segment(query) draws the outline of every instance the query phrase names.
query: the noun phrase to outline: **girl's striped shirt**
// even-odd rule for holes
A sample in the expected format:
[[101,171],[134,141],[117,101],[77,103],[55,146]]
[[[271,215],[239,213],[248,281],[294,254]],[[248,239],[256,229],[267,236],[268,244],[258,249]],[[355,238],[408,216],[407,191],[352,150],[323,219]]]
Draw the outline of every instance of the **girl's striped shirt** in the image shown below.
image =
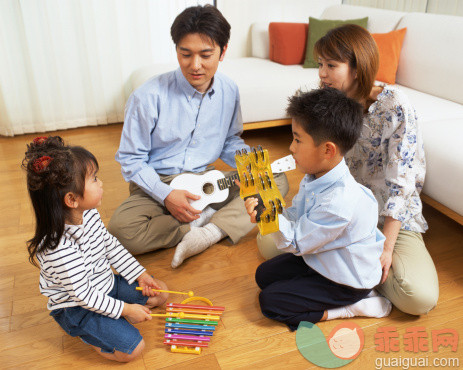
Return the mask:
[[53,250],[49,250],[36,254],[41,267],[40,278],[40,292],[49,298],[47,308],[51,310],[68,307],[80,306],[87,309],[115,319],[119,318],[123,309],[124,302],[108,296],[114,284],[114,276],[111,266],[131,284],[146,270],[137,261],[120,243],[116,238],[109,233],[103,223],[97,210],[93,209],[83,212],[83,223],[79,225],[65,225],[65,230],[58,247]]

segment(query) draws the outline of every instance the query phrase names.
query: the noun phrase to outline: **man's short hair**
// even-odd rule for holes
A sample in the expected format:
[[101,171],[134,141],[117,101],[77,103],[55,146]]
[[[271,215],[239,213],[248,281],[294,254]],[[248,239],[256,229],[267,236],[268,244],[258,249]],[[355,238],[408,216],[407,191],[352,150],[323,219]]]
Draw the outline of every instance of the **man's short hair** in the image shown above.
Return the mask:
[[313,139],[316,145],[320,145],[323,142],[330,141],[336,144],[339,148],[342,155],[349,151],[355,144],[361,133],[363,121],[363,106],[355,100],[347,97],[343,92],[333,88],[322,88],[303,93],[299,93],[289,98],[289,104],[287,108],[287,114],[297,122]]
[[188,34],[196,33],[207,36],[209,38],[220,47],[220,52],[222,53],[229,40],[231,26],[219,10],[215,7],[209,4],[204,6],[195,6],[187,8],[176,17],[171,27],[171,37],[176,46]]

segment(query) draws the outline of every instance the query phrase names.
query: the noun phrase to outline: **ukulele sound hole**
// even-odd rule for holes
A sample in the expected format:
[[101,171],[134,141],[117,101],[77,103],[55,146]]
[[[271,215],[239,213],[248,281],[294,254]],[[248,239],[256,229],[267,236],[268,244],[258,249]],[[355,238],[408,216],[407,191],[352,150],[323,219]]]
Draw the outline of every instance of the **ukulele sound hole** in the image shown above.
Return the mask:
[[207,184],[204,184],[202,189],[203,189],[204,194],[209,195],[213,193],[214,192],[214,188],[213,184],[209,183],[205,183]]

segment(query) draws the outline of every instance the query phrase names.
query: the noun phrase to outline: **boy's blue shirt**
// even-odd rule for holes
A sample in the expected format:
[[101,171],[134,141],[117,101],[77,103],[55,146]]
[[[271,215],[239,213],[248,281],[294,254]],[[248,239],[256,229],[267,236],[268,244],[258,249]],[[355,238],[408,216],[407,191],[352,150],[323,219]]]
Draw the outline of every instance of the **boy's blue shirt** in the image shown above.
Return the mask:
[[380,281],[382,272],[380,258],[383,248],[385,237],[377,228],[378,216],[378,204],[371,191],[355,181],[343,159],[336,167],[318,179],[313,176],[307,175],[302,179],[298,194],[294,197],[292,205],[279,216],[279,232],[272,234],[279,250],[302,256],[308,265],[326,278],[338,283],[360,289],[369,289],[375,287]]

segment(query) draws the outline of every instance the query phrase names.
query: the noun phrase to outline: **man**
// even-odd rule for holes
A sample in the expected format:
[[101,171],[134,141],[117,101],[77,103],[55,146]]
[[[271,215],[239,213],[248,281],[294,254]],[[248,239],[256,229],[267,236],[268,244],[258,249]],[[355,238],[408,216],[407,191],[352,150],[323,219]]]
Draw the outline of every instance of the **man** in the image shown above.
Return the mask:
[[[173,21],[171,35],[176,47],[179,69],[150,79],[132,94],[126,105],[125,121],[116,160],[121,164],[123,177],[130,183],[130,196],[115,212],[109,224],[109,229],[131,253],[138,254],[178,245],[171,266],[176,268],[187,258],[201,252],[228,235],[235,244],[253,228],[239,194],[239,187],[232,188],[228,197],[224,202],[212,205],[201,212],[190,205],[189,200],[198,200],[200,196],[184,190],[173,189],[169,184],[175,176],[186,172],[201,173],[205,172],[209,164],[220,158],[230,166],[235,167],[234,155],[236,150],[249,149],[239,135],[243,132],[238,88],[234,82],[217,71],[219,63],[224,58],[230,34],[230,25],[215,7],[207,5],[187,8]],[[275,179],[284,197],[289,189],[285,175]]]

